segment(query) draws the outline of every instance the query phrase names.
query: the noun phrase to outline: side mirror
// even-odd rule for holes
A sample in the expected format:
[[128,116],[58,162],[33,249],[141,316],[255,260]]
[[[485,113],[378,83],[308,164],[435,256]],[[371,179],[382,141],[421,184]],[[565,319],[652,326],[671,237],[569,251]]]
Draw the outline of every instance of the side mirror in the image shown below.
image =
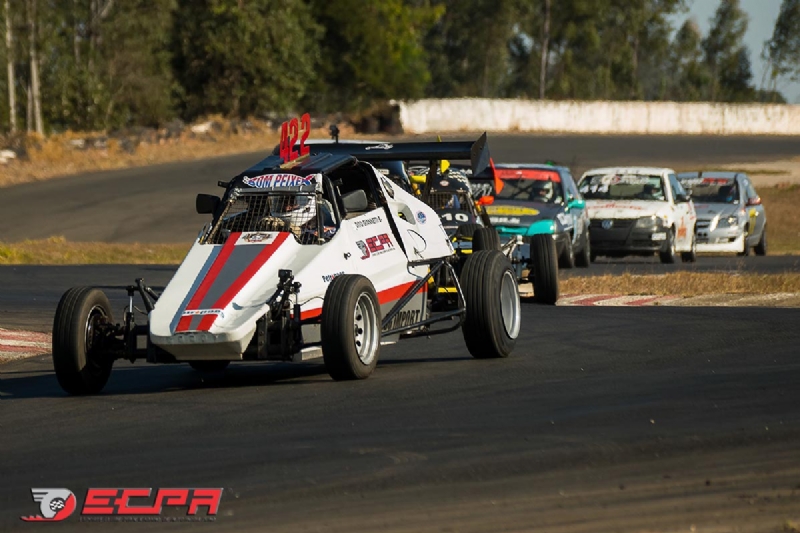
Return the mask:
[[585,205],[585,200],[581,199],[577,199],[573,198],[567,203],[567,207],[571,209],[584,209],[586,204]]
[[747,201],[746,205],[751,206],[761,205],[762,201],[760,197],[757,197],[753,198],[749,198]]
[[688,194],[675,194],[675,199],[676,203],[687,203],[691,200],[691,196]]
[[493,196],[483,196],[476,201],[477,205],[484,206],[493,204],[495,199]]
[[214,195],[204,194],[198,194],[196,198],[196,210],[198,214],[212,214],[215,212],[221,201],[220,197]]
[[348,212],[368,211],[368,202],[365,191],[361,189],[358,189],[342,195],[342,200],[345,210]]

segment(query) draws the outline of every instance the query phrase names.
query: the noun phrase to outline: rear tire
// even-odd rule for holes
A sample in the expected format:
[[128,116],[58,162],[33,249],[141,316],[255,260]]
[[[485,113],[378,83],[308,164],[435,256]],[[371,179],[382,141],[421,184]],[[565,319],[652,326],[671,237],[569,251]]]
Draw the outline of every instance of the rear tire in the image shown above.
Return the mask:
[[696,262],[697,255],[696,254],[696,233],[694,233],[692,237],[691,249],[687,252],[682,252],[681,255],[682,262],[688,262],[692,263]]
[[581,252],[576,256],[575,265],[580,268],[588,268],[593,260],[591,255],[590,238],[587,230],[583,235],[583,241],[582,245]]
[[376,292],[370,280],[360,275],[343,275],[333,279],[326,292],[322,309],[321,326],[321,339],[324,363],[329,374],[335,380],[351,380],[367,378],[376,367],[380,351],[381,327],[381,317],[380,308]]
[[534,300],[539,303],[553,305],[558,301],[559,293],[558,266],[556,248],[552,235],[535,235],[531,238],[530,249],[532,266],[531,271],[533,278],[532,282],[534,290]]
[[499,250],[480,250],[473,253],[467,260],[460,281],[466,302],[466,315],[461,328],[467,348],[472,356],[479,359],[507,357],[513,349],[520,331],[521,317],[521,306],[515,272],[510,262]]
[[53,328],[52,345],[52,355],[56,376],[61,387],[70,394],[77,395],[96,394],[103,389],[109,378],[114,361],[103,353],[103,326],[113,323],[109,301],[101,290],[88,287],[71,288],[63,295],[56,310]]
[[500,250],[500,239],[496,229],[489,227],[479,227],[473,234],[472,239],[472,247],[473,251],[488,250]]
[[767,236],[767,227],[765,224],[762,231],[762,235],[758,243],[754,248],[756,255],[761,256],[766,256],[768,251]]
[[675,263],[676,259],[676,255],[675,236],[674,228],[670,228],[670,229],[667,233],[667,240],[664,244],[664,248],[659,253],[659,257],[661,262],[665,264],[671,264]]
[[199,360],[197,361],[190,361],[189,364],[191,368],[199,372],[206,373],[219,373],[224,371],[229,365],[230,361],[222,360]]
[[461,225],[457,227],[455,234],[456,237],[473,238],[474,233],[485,226],[474,223],[467,223]]

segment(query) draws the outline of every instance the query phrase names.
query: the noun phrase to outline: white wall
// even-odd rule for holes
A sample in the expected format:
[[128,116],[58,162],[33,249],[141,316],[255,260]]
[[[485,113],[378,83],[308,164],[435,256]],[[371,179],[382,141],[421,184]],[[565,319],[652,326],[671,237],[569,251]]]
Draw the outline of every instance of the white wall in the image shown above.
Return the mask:
[[472,131],[524,132],[544,132],[644,134],[800,135],[800,105],[725,104],[657,102],[618,102],[538,101],[510,99],[487,99],[466,98],[462,99],[431,99],[412,102],[394,102],[400,109],[400,117],[405,133],[430,133]]

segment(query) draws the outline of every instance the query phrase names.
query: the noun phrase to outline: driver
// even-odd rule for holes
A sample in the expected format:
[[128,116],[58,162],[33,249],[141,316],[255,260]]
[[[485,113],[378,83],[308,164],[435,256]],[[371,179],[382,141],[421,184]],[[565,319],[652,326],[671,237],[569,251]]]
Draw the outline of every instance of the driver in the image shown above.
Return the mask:
[[545,203],[549,203],[553,201],[554,193],[554,189],[553,182],[548,180],[549,181],[537,181],[533,183],[532,196],[531,200]]
[[719,188],[718,195],[717,194],[718,199],[724,203],[734,203],[736,193],[735,191],[735,187],[731,185],[727,185]]
[[[318,236],[317,225],[317,201],[313,194],[298,194],[276,197],[271,212],[271,216],[281,220],[283,224],[299,237],[302,243],[310,243]],[[319,204],[322,221],[324,228],[323,237],[327,239],[333,236],[336,231],[335,223],[333,219],[332,209],[329,203],[323,199]]]
[[661,188],[655,185],[651,184],[644,184],[642,192],[640,198],[646,200],[662,200],[663,196]]

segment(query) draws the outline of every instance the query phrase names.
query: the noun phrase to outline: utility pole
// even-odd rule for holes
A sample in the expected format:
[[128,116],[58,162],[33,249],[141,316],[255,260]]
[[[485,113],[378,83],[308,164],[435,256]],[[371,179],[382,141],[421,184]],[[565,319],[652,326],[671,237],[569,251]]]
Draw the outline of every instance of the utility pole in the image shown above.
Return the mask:
[[6,36],[7,70],[8,82],[9,104],[10,130],[11,134],[16,133],[17,129],[16,104],[14,63],[12,19],[10,9],[10,0],[5,0],[4,4],[6,23]]
[[539,90],[539,99],[544,99],[546,94],[546,87],[548,60],[550,34],[551,0],[545,0],[545,15],[543,28],[542,47],[540,71]]

